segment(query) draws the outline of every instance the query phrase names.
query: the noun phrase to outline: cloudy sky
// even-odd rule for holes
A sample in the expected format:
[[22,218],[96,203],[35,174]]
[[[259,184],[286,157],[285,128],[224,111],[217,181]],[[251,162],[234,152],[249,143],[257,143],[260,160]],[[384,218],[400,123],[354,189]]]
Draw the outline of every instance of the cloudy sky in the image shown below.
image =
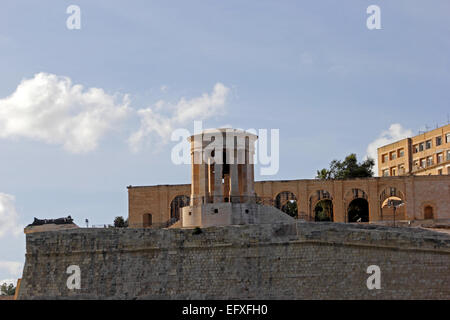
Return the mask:
[[[127,214],[127,185],[144,185],[189,183],[189,165],[174,165],[171,160],[172,142],[169,135],[180,127],[193,132],[193,121],[202,120],[205,127],[230,126],[246,129],[280,129],[280,166],[277,175],[263,176],[256,172],[256,180],[314,178],[316,170],[327,166],[332,159],[340,159],[354,152],[361,159],[374,154],[380,145],[447,122],[450,111],[450,37],[450,1],[377,0],[321,1],[218,1],[214,0],[146,1],[79,0],[67,1],[42,0],[38,1],[2,0],[0,6],[0,279],[20,278],[25,249],[24,226],[32,222],[33,217],[54,218],[71,215],[81,227],[87,217],[92,224],[111,223],[115,216]],[[373,3],[381,8],[381,30],[368,30],[366,8]],[[81,8],[81,29],[68,30],[66,9],[74,3]]]

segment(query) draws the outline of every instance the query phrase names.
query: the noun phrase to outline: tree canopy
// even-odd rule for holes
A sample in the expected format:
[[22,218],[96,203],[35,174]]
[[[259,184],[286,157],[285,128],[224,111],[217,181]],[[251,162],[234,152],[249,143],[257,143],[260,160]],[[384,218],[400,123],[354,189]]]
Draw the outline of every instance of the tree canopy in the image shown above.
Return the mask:
[[298,213],[298,211],[297,202],[293,200],[288,200],[285,205],[281,208],[281,210],[292,217],[297,217]]
[[114,220],[114,227],[121,228],[128,227],[128,219],[125,220],[122,216],[117,216]]
[[8,284],[7,283],[3,283],[0,287],[0,294],[4,296],[13,296],[15,293],[16,288],[15,287],[12,283]]
[[329,180],[336,179],[338,180],[343,179],[358,178],[371,177],[374,175],[373,168],[375,163],[373,159],[369,158],[359,164],[357,160],[356,154],[349,154],[343,161],[335,160],[331,161],[329,169],[324,168],[317,171],[317,175],[316,178],[324,180]]

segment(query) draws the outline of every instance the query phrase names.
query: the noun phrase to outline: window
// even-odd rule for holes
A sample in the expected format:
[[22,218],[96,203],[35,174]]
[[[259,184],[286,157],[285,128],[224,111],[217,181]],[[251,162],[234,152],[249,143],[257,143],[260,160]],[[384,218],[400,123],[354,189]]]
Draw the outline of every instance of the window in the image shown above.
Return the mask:
[[426,159],[424,158],[420,160],[420,166],[421,168],[425,168],[426,166]]
[[419,152],[419,145],[417,144],[413,146],[413,153],[415,153]]
[[419,166],[419,160],[414,160],[414,167],[417,169]]
[[390,195],[391,197],[396,196],[396,188],[394,187],[390,187]]
[[382,154],[382,161],[383,163],[387,162],[387,160],[388,154],[384,154],[383,156]]
[[450,133],[446,133],[446,143],[450,143]]
[[449,151],[448,149],[447,154],[446,160],[449,161],[450,161],[450,149]]
[[426,149],[430,149],[432,146],[432,141],[431,140],[427,140],[426,143]]
[[386,169],[385,170],[384,169],[382,173],[383,177],[385,177],[389,176],[389,171],[390,170]]
[[405,168],[403,164],[402,164],[398,166],[399,175],[401,175],[405,173]]
[[396,168],[394,167],[392,168],[391,169],[391,176],[396,176]]
[[443,170],[441,169],[438,170],[438,175],[442,175],[443,174]]
[[438,155],[437,153],[437,163],[442,163],[443,161],[443,153],[439,153]]
[[436,146],[440,146],[442,143],[442,137],[438,136],[440,137],[436,137]]
[[394,151],[390,153],[390,160],[395,160],[396,158],[396,152]]
[[404,149],[399,149],[398,152],[398,156],[399,158],[404,156]]
[[419,151],[424,151],[425,147],[425,143],[420,143],[419,146]]
[[433,157],[431,156],[427,158],[427,166],[432,166],[433,164]]

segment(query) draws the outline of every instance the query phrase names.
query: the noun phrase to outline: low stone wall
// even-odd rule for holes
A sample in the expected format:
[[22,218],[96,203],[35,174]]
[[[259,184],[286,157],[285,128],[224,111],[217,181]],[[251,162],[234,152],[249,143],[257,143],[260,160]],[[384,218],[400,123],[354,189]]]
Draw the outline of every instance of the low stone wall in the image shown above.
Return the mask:
[[[249,225],[205,228],[200,234],[187,229],[81,229],[28,234],[26,260],[18,299],[247,299],[450,299],[450,235],[413,228],[393,228],[381,226],[332,223],[310,223],[297,221],[290,224],[266,225]],[[367,267],[371,265],[378,265],[381,271],[381,289],[368,290],[366,283],[368,276]],[[81,272],[81,288],[70,290],[65,286],[69,276],[66,272],[70,265],[79,265]]]
[[218,226],[233,225],[256,224],[293,223],[295,220],[290,216],[275,207],[253,203],[234,203],[229,202],[225,203],[203,204],[194,206],[190,206],[181,208],[181,223],[182,227],[203,227]]

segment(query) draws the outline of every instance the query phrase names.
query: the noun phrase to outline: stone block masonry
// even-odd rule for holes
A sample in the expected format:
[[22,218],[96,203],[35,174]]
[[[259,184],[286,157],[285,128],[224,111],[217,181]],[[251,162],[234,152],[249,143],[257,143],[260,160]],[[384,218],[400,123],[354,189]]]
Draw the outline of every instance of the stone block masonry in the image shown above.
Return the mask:
[[[27,234],[26,260],[18,299],[450,299],[450,235],[413,228],[393,228],[380,226],[333,223],[310,223],[297,221],[287,224],[247,225],[205,228],[198,235],[191,229],[78,229]],[[368,290],[366,283],[369,276],[366,271],[369,265],[378,265],[381,270],[381,289]],[[66,285],[69,276],[66,272],[69,265],[79,265],[81,272],[81,288],[69,290]]]

